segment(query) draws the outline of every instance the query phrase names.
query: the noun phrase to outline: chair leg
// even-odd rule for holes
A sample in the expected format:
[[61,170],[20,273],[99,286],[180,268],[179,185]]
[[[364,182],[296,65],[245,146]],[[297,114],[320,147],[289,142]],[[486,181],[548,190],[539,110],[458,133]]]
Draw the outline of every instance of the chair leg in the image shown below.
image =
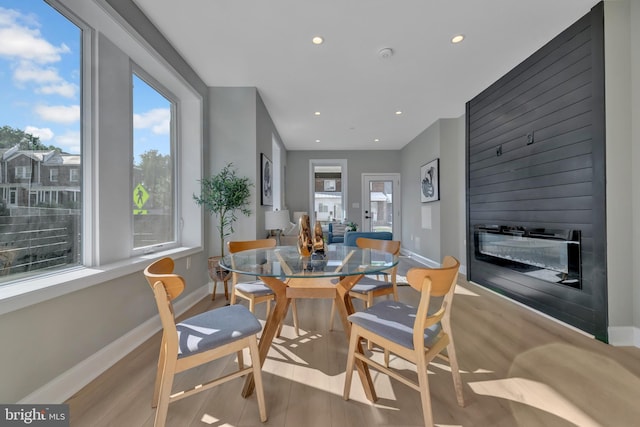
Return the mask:
[[223,281],[224,286],[224,290],[225,298],[228,302],[229,298],[228,281],[228,279]]
[[244,368],[243,351],[241,350],[240,349],[237,353],[238,369],[241,370]]
[[449,359],[457,401],[460,407],[464,407],[465,403],[464,402],[463,386],[459,370],[459,366],[457,360],[455,347],[453,342],[453,338],[449,335],[450,342],[447,348],[447,354]]
[[423,412],[424,422],[426,427],[433,426],[433,420],[431,403],[428,380],[428,364],[424,358],[418,358],[417,365],[416,363],[418,377],[418,381]]
[[336,307],[335,305],[335,301],[332,301],[331,312],[329,322],[329,331],[332,331],[333,329],[334,320]]
[[384,351],[384,361],[385,367],[387,367],[388,369],[389,365],[390,353],[388,349],[385,348]]
[[162,370],[161,383],[159,389],[159,396],[154,423],[154,427],[163,427],[165,426],[168,409],[175,371],[175,360],[171,361],[174,363],[169,363],[165,357],[165,362]]
[[295,332],[297,337],[300,335],[299,330],[299,326],[297,308],[296,299],[292,299],[291,301],[292,305],[292,314]]
[[160,347],[160,351],[158,360],[156,378],[154,388],[154,392],[152,400],[152,408],[156,408],[158,404],[160,390],[162,378],[165,362],[166,357],[165,340],[163,335]]
[[[367,299],[365,303],[365,309],[367,309],[373,305],[373,295],[371,292],[367,295]],[[369,340],[367,346],[367,348],[370,352],[373,348],[373,343]]]
[[349,397],[351,388],[352,376],[354,368],[355,360],[355,353],[357,346],[358,342],[360,338],[357,331],[358,327],[356,325],[352,325],[351,329],[351,333],[349,342],[347,362],[343,395],[343,400],[349,400]]
[[249,347],[253,369],[253,375],[258,403],[261,422],[267,421],[266,406],[263,387],[261,366],[259,353],[256,336],[254,334],[249,341]]

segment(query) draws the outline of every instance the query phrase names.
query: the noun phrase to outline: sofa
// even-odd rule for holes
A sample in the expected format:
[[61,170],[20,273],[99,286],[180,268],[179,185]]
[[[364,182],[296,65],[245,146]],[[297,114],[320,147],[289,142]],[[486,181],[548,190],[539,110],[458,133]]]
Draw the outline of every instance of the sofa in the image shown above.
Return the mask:
[[338,243],[343,243],[347,225],[345,224],[334,222],[330,222],[328,225],[327,240],[327,244]]
[[361,237],[366,238],[376,239],[383,240],[393,240],[393,236],[391,232],[383,231],[375,232],[353,231],[347,231],[344,235],[344,239],[343,243],[347,246],[356,246],[356,240]]

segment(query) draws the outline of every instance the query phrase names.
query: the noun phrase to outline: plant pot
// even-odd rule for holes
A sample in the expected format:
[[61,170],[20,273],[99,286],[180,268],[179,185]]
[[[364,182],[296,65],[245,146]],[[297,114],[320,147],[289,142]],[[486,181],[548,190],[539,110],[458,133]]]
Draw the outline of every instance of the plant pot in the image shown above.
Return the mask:
[[218,282],[222,282],[224,286],[225,299],[229,300],[228,286],[228,282],[231,278],[231,272],[223,268],[220,264],[221,256],[213,256],[208,258],[208,270],[210,278],[214,281],[212,296],[211,301],[215,300],[217,284]]

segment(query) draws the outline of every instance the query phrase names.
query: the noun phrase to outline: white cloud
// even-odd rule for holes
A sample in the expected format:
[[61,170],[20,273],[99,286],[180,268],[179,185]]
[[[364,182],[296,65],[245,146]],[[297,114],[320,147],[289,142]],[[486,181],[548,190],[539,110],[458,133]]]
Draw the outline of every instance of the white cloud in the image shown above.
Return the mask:
[[79,105],[63,106],[50,106],[40,105],[35,108],[35,113],[44,120],[59,123],[67,124],[79,121],[80,117],[80,109]]
[[55,133],[49,128],[39,128],[32,126],[25,126],[25,133],[30,134],[35,137],[39,137],[41,142],[48,141],[52,139]]
[[22,83],[31,81],[42,84],[45,83],[51,83],[58,82],[63,79],[59,75],[57,70],[51,67],[43,68],[28,61],[21,61],[19,66],[15,68],[13,76],[15,80]]
[[73,98],[76,94],[78,90],[78,86],[64,80],[58,73],[57,69],[50,67],[45,68],[28,61],[21,61],[19,65],[14,70],[13,79],[20,84],[24,83],[31,82],[41,85],[35,92],[47,95],[56,94],[69,98]]
[[139,129],[150,129],[155,134],[160,135],[169,134],[170,130],[170,126],[171,114],[170,109],[153,109],[141,114],[134,114],[134,121],[133,119],[134,128]]
[[72,98],[75,96],[78,89],[77,85],[66,82],[60,82],[62,83],[45,86],[43,86],[36,90],[37,93],[48,95],[56,94],[68,98]]
[[81,140],[79,131],[68,131],[61,135],[60,135],[55,138],[56,146],[61,148],[65,152],[73,154],[79,154],[80,152]]
[[39,30],[36,26],[32,17],[24,15],[14,10],[6,9],[0,7],[0,55],[12,59],[25,59],[40,63],[50,63],[59,61],[61,54],[70,52],[69,47],[64,44],[55,46],[43,38]]

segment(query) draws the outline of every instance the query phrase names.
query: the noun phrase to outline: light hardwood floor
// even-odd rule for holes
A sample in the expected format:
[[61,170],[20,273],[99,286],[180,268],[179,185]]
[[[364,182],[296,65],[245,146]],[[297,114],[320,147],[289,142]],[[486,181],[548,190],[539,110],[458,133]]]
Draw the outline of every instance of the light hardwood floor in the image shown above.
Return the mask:
[[[453,332],[464,385],[466,408],[457,407],[451,376],[446,364],[431,363],[429,376],[435,425],[444,426],[640,426],[640,349],[613,347],[597,341],[467,282],[461,277],[454,300],[452,314]],[[243,380],[233,381],[170,405],[167,426],[337,426],[422,426],[422,415],[418,393],[398,382],[372,370],[379,401],[371,405],[365,398],[358,377],[354,375],[350,401],[343,401],[342,394],[348,343],[339,321],[335,323],[335,331],[328,331],[330,300],[299,300],[300,336],[294,335],[290,313],[280,338],[276,338],[263,369],[268,421],[260,424],[255,394],[246,400],[240,396]],[[72,426],[153,426],[154,411],[150,406],[160,340],[158,333],[68,400]],[[199,380],[234,368],[234,358],[230,357],[178,376],[176,382],[193,384]],[[223,297],[211,302],[207,297],[193,308],[187,315],[224,305]],[[399,292],[401,301],[415,301],[415,293],[409,286],[401,286]],[[391,366],[410,374],[411,366],[392,356]],[[260,304],[257,315],[264,320],[264,304]]]

